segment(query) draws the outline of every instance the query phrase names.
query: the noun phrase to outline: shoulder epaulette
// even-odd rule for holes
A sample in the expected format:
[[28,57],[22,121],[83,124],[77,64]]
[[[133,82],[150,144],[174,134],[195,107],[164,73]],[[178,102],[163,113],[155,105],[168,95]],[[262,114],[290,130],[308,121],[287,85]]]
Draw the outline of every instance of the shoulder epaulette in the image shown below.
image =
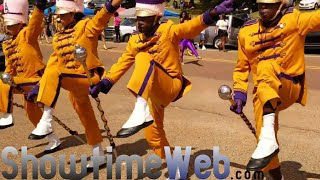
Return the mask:
[[162,18],[164,19],[161,19],[160,23],[167,23],[168,21],[168,19],[166,18]]
[[253,19],[251,20],[250,20],[244,23],[242,27],[247,26],[253,25],[254,24],[258,22],[258,19]]
[[137,30],[134,30],[132,34],[133,35],[134,35],[141,33]]
[[285,14],[288,14],[293,12],[294,11],[294,7],[289,7],[285,12]]

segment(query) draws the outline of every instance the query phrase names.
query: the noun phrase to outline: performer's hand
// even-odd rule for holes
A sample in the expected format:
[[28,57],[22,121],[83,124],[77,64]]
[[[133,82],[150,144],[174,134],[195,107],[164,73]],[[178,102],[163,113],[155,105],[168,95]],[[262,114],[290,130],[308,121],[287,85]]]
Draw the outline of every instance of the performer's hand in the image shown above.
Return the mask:
[[110,81],[106,79],[102,79],[100,82],[93,86],[90,86],[89,89],[90,94],[93,98],[97,98],[99,93],[102,92],[106,94],[109,92],[113,85]]
[[214,11],[215,15],[225,14],[233,11],[234,10],[233,5],[234,7],[234,0],[224,0],[223,2],[214,8]]
[[43,11],[47,8],[46,7],[47,0],[36,0],[36,3],[35,4],[37,8],[41,11]]
[[241,114],[243,109],[244,105],[243,101],[239,99],[235,99],[234,102],[235,100],[235,105],[234,106],[232,105],[230,106],[230,110],[237,114]]
[[112,1],[106,0],[105,6],[106,10],[110,13],[112,13],[116,12],[118,8],[119,8],[122,3],[123,0],[110,0]]
[[[112,0],[112,5],[115,6],[120,6],[122,4],[123,0]],[[107,1],[108,1],[109,0],[107,0]]]
[[27,101],[32,101],[33,103],[34,99],[35,98],[36,98],[38,94],[39,90],[39,85],[38,84],[34,86],[27,94],[25,98]]

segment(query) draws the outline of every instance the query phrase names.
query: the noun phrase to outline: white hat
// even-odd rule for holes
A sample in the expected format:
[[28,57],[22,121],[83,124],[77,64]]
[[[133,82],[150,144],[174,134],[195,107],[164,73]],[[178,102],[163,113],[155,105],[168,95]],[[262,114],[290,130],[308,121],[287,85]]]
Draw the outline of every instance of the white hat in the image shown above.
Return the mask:
[[56,9],[55,14],[66,14],[71,12],[76,13],[78,12],[83,13],[84,11],[84,0],[58,0],[56,1],[56,5],[57,11]]
[[26,24],[28,23],[28,7],[29,5],[28,0],[4,0],[4,4],[3,2],[4,8],[4,16],[3,14],[4,20],[4,24],[7,26],[9,26],[21,23]]

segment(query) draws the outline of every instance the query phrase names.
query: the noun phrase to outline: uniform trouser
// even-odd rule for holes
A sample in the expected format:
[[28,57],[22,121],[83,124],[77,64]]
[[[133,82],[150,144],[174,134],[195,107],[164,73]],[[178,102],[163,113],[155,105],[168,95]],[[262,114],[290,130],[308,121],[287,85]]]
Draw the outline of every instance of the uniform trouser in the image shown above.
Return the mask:
[[[12,113],[13,111],[13,94],[21,94],[23,93],[17,90],[19,89],[14,88],[9,85],[5,84],[1,81],[0,82],[0,112],[7,113]],[[36,126],[38,123],[42,115],[42,112],[40,108],[35,103],[31,102],[25,100],[24,95],[23,96],[24,106],[26,113],[27,116],[33,125]],[[41,78],[37,76],[30,78],[14,77],[13,80],[22,90],[26,93],[38,83],[40,79]]]
[[196,57],[200,56],[199,55],[194,46],[191,40],[189,39],[183,39],[180,43],[180,47],[181,45],[180,49],[181,57],[180,55],[181,62],[183,62],[184,52],[186,48],[189,48]]
[[[40,82],[40,86],[37,101],[47,106],[54,108],[56,104],[60,91],[61,87],[68,91],[69,91],[69,98],[75,110],[79,117],[81,122],[85,129],[86,138],[89,145],[94,145],[102,142],[102,137],[100,131],[89,97],[89,83],[86,74],[82,74],[73,69],[69,69],[56,67],[48,67],[45,71]],[[97,73],[93,73],[91,79],[95,85],[101,79]]]
[[[298,100],[301,90],[301,86],[298,81],[291,77],[286,74],[285,70],[274,61],[261,61],[258,65],[257,72],[257,76],[258,86],[255,92],[253,97],[253,101],[255,116],[256,125],[257,131],[257,140],[259,140],[261,129],[263,125],[263,107],[266,102],[270,101],[270,102],[275,110],[276,117],[275,120],[275,130],[277,142],[279,143],[277,136],[279,125],[278,119],[279,112],[289,107],[294,104]],[[275,156],[269,164],[268,166],[263,169],[263,171],[267,171],[279,167],[280,165],[278,156]]]
[[144,133],[147,141],[157,155],[163,159],[165,158],[164,146],[169,146],[169,144],[165,134],[163,123],[164,119],[164,111],[165,107],[177,97],[182,87],[182,80],[179,78],[175,78],[168,75],[161,65],[154,61],[151,55],[147,53],[143,52],[136,55],[135,62],[135,68],[127,86],[130,91],[135,95],[139,95],[148,101],[148,105],[151,113],[154,119],[154,123],[146,128],[144,128]]

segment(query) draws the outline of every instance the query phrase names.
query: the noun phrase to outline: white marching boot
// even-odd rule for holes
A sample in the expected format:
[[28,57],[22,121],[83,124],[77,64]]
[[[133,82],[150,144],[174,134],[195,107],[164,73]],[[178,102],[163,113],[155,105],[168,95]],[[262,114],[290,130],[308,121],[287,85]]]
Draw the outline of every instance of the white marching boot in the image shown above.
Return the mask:
[[0,129],[5,129],[14,125],[13,121],[13,117],[11,113],[5,113],[1,119],[0,120]]
[[126,123],[123,125],[121,130],[117,133],[117,137],[122,138],[128,137],[133,135],[140,131],[142,129],[152,124],[153,122],[153,118],[150,112],[150,110],[148,106],[147,101],[142,98],[143,97],[138,96],[137,101],[135,104],[135,107],[132,113]]
[[44,111],[42,116],[37,126],[32,132],[29,136],[28,138],[34,140],[42,139],[44,138],[53,132],[52,124],[53,114],[52,116],[53,110],[54,109],[47,106],[44,106]]
[[[93,154],[99,154],[97,155],[101,156],[98,161],[98,167],[105,165],[107,161],[106,162],[106,158],[105,158],[103,149],[100,143],[93,146]],[[87,164],[87,169],[88,171],[92,171],[94,166],[94,161],[93,161],[89,160],[91,161]]]
[[44,153],[46,154],[54,152],[58,149],[61,144],[61,142],[59,138],[53,133],[51,135],[50,133],[47,137],[49,142],[47,146],[46,145]]
[[274,127],[275,121],[275,116],[274,112],[269,114],[263,116],[263,127],[261,128],[261,132],[259,137],[259,141],[256,149],[252,155],[250,160],[247,166],[247,170],[257,171],[260,170],[268,165],[272,159],[279,151],[279,147],[277,143],[276,138]]

